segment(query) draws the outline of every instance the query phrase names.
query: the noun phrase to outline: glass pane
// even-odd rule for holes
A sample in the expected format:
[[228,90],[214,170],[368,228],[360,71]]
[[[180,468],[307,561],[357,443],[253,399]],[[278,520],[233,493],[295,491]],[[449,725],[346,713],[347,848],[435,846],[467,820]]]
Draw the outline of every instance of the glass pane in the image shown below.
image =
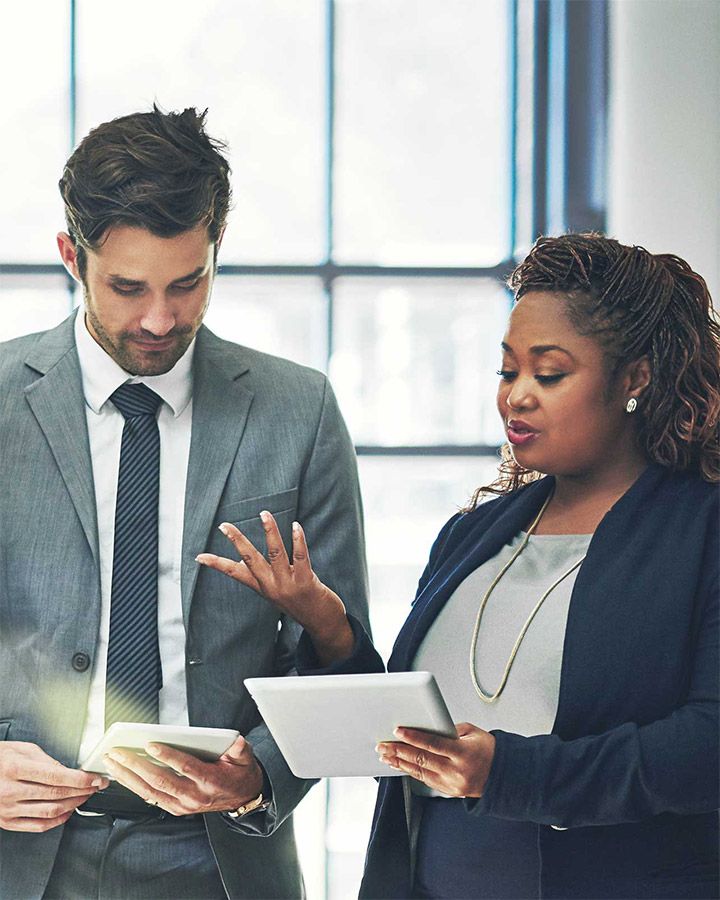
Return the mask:
[[2,252],[4,262],[40,263],[55,262],[58,258],[54,235],[64,228],[63,206],[57,186],[69,148],[69,4],[44,0],[29,0],[23,3],[3,4],[2,51],[0,55],[0,80],[3,85],[3,138],[0,153],[0,193],[4,223]]
[[[325,844],[328,780],[323,780],[307,794],[296,808],[293,815],[294,832],[308,900],[325,900],[326,870],[326,855]],[[342,814],[347,814],[345,808]]]
[[327,854],[327,900],[350,900],[357,897],[362,876],[366,849],[368,844],[377,788],[376,782],[370,778],[332,778],[328,780],[329,797],[326,840]]
[[510,257],[510,99],[509,14],[506,0],[480,3],[475,0],[362,0],[337,0],[337,53],[335,200],[335,257],[340,261],[384,264],[489,265]]
[[336,281],[331,376],[356,444],[402,445],[422,444],[499,444],[504,438],[495,404],[501,343],[510,303],[503,287],[490,279],[395,279],[349,278]]
[[220,337],[325,371],[327,356],[327,303],[320,280],[315,278],[291,277],[221,276],[216,279],[205,324]]
[[209,108],[208,132],[229,142],[235,203],[221,253],[224,262],[316,262],[323,256],[325,245],[324,208],[324,37],[323,0],[208,0],[200,5],[194,0],[124,0],[120,16],[114,6],[89,0],[78,0],[78,135],[113,117],[149,108],[155,100],[163,109]]
[[370,578],[371,616],[374,642],[385,661],[389,657],[395,638],[407,616],[421,575],[425,567],[433,541],[446,521],[466,504],[477,487],[491,483],[496,475],[499,457],[489,456],[428,456],[390,457],[359,456],[360,478],[365,510],[367,548]]
[[3,275],[0,281],[0,304],[2,311],[0,318],[0,341],[51,328],[58,324],[71,313],[72,303],[64,276],[13,276]]

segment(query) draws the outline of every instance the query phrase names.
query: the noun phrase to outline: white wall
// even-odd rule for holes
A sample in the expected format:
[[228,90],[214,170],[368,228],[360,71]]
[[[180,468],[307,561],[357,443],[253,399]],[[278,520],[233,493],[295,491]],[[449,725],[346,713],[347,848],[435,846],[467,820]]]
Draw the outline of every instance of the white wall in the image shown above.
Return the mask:
[[708,282],[716,307],[720,309],[720,0],[610,0],[610,119],[608,233],[625,243],[640,243],[652,252],[673,252],[685,258]]

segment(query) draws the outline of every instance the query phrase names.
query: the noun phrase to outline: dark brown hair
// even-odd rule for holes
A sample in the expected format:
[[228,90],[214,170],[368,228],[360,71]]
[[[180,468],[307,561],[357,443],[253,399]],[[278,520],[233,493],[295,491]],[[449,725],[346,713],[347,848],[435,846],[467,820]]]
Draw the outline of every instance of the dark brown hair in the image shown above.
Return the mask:
[[[603,350],[607,368],[606,399],[611,395],[614,380],[625,364],[647,355],[652,369],[651,381],[640,397],[637,411],[639,444],[648,459],[671,469],[696,471],[708,482],[720,482],[720,447],[717,436],[720,417],[720,328],[706,283],[683,259],[671,254],[652,254],[640,246],[627,246],[597,233],[541,237],[507,280],[517,301],[531,291],[555,292],[564,298],[566,313],[579,334],[595,338]],[[475,492],[468,508],[473,509],[482,493],[507,493],[542,476],[517,465],[506,443],[502,448],[498,479]]]
[[68,231],[77,248],[79,273],[84,277],[86,270],[86,250],[98,248],[109,229],[117,225],[143,227],[159,237],[173,237],[200,224],[206,225],[210,241],[216,245],[226,221],[231,199],[228,162],[221,152],[226,145],[206,135],[204,128],[207,109],[202,114],[192,107],[179,112],[164,113],[154,104],[152,111],[124,116],[100,125],[89,132],[67,161],[59,186],[64,202]]

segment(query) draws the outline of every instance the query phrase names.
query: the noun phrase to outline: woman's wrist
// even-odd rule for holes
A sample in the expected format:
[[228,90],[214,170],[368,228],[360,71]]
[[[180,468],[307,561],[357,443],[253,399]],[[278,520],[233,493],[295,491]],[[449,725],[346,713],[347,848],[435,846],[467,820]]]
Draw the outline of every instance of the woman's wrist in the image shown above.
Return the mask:
[[306,625],[305,629],[311,640],[321,666],[325,667],[348,657],[352,654],[355,641],[354,634],[341,603],[341,607],[326,615],[319,621],[311,625]]

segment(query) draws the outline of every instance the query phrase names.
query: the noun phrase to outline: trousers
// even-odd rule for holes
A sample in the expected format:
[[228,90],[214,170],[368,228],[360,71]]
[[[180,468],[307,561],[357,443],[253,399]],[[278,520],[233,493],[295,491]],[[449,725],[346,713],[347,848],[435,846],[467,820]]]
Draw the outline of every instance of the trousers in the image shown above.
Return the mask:
[[44,893],[44,900],[228,900],[201,816],[159,819],[124,819],[106,815],[90,817],[75,814],[66,823],[53,870]]

